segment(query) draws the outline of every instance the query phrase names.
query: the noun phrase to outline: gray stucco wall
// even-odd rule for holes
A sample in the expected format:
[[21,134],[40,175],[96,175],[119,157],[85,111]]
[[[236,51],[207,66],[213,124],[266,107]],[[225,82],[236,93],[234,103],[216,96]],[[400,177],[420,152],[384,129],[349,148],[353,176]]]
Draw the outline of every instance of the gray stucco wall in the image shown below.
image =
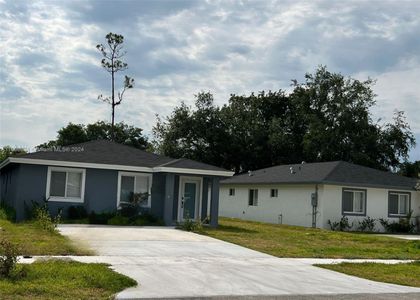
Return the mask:
[[152,214],[157,217],[163,219],[164,215],[164,209],[165,187],[165,178],[166,174],[164,173],[157,173],[153,174],[152,182],[151,195],[151,214]]
[[0,201],[11,207],[15,207],[15,203],[18,183],[19,165],[11,165],[1,170],[0,175]]
[[25,219],[25,202],[28,207],[31,207],[33,201],[42,204],[45,199],[45,193],[47,173],[47,166],[31,165],[23,165],[25,164],[17,165],[13,164],[2,170],[1,195],[2,199],[6,204],[15,208],[16,212],[16,219],[19,221]]
[[114,170],[92,169],[86,169],[85,194],[85,207],[88,212],[93,211],[97,213],[116,210],[117,206],[118,171]]
[[[3,171],[2,169],[1,195],[5,202],[15,208],[17,221],[22,221],[25,217],[25,204],[31,208],[32,201],[42,204],[45,201],[48,166],[24,164],[14,165]],[[84,206],[88,212],[93,211],[97,212],[112,211],[116,210],[117,196],[118,171],[114,170],[90,169],[86,169],[85,194],[85,203],[80,203],[49,201],[48,206],[52,215],[56,215],[60,209],[63,211],[63,215],[67,216],[67,209],[71,206]],[[7,184],[7,190],[2,187]],[[7,183],[3,181],[9,178]]]
[[[16,209],[17,221],[25,219],[25,202],[30,208],[32,200],[42,205],[45,199],[48,169],[48,166],[40,165],[21,164],[19,165],[13,164],[3,169],[1,174],[0,195],[2,200]],[[55,215],[61,209],[65,217],[67,215],[67,211],[70,206],[84,206],[87,212],[95,211],[97,213],[116,210],[117,206],[118,170],[90,169],[86,168],[85,194],[84,203],[80,203],[49,201],[48,204],[51,214]],[[201,176],[193,174],[188,175],[178,174],[156,173],[153,174],[152,185],[151,206],[150,210],[152,214],[159,218],[164,219],[167,225],[173,225],[177,220],[178,212],[179,188],[180,176]],[[207,176],[203,176],[202,213],[203,218],[207,215],[208,187],[209,182],[219,181],[217,177]],[[217,212],[217,204],[212,202],[212,207],[213,213]],[[170,179],[168,183],[166,182],[168,178]],[[215,220],[217,223],[217,216]]]

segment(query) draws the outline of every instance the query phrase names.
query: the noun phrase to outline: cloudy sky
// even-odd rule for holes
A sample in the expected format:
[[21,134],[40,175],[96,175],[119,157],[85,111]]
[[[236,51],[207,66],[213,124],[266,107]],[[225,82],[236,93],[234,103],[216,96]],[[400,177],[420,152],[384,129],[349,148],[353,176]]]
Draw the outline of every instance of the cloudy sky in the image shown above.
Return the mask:
[[[306,72],[313,72],[318,65],[327,65],[329,70],[362,79],[369,77],[376,79],[377,106],[371,111],[375,119],[390,120],[395,109],[404,110],[412,129],[420,143],[420,1],[212,1],[38,1],[0,0],[0,104],[0,144],[31,147],[54,138],[57,130],[69,122],[86,123],[110,119],[110,107],[97,100],[97,94],[106,93],[109,88],[109,76],[99,67],[100,55],[94,46],[104,40],[105,34],[111,31],[124,35],[129,67],[127,74],[135,78],[136,86],[127,93],[123,105],[117,107],[116,119],[143,128],[149,136],[157,113],[165,117],[181,100],[192,105],[196,93],[202,90],[214,92],[217,104],[226,103],[230,93],[247,94],[253,91],[289,89],[291,79],[301,80]],[[420,146],[411,152],[411,159],[420,161]]]

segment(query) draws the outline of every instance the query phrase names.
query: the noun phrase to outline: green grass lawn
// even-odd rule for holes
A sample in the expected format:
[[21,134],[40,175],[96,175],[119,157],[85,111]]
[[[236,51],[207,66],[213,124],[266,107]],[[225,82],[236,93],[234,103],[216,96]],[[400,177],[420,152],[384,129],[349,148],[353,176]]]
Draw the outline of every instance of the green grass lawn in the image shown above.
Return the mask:
[[18,246],[20,255],[87,255],[91,254],[91,251],[78,247],[72,243],[69,239],[57,233],[51,233],[36,226],[32,223],[28,222],[22,223],[12,223],[9,221],[0,219],[0,239],[5,238],[14,244]]
[[279,225],[247,221],[237,219],[223,218],[219,218],[219,228],[204,228],[203,234],[279,257],[296,257],[337,258],[366,258],[389,259],[420,259],[420,241],[410,241],[368,234],[343,232],[336,232],[325,230],[283,225]]
[[135,286],[136,282],[129,278],[113,271],[103,264],[84,264],[76,262],[56,261],[45,261],[43,262],[36,262],[32,264],[23,266],[26,272],[26,276],[22,278],[14,280],[8,279],[0,279],[0,299],[109,299],[114,294],[128,287]]
[[389,265],[391,264],[371,263],[346,263],[323,265],[317,265],[317,266],[331,270],[347,274],[372,280],[408,286],[420,287],[420,261],[411,263],[397,264]]

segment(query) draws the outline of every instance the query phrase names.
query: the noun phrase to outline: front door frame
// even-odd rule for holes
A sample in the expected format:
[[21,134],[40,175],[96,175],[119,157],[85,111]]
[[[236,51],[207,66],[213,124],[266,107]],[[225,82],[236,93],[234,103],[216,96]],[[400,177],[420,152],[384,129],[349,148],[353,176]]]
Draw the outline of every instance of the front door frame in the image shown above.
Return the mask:
[[178,205],[177,221],[182,222],[184,221],[183,214],[183,210],[181,210],[181,206],[182,196],[185,185],[185,183],[191,182],[196,183],[199,185],[197,189],[198,193],[195,205],[195,218],[193,218],[197,220],[201,219],[202,202],[203,184],[203,177],[187,176],[180,176],[179,179]]

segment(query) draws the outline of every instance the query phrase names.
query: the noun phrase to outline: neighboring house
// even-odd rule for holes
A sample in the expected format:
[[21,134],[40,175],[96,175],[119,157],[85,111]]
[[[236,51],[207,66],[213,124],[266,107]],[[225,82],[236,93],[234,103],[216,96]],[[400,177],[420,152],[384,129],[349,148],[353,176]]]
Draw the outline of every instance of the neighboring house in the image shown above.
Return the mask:
[[395,174],[341,161],[333,162],[307,163],[277,166],[250,172],[248,174],[238,175],[221,181],[220,198],[220,216],[232,217],[258,221],[329,229],[328,220],[339,221],[344,215],[357,226],[359,221],[368,216],[376,219],[383,218],[395,221],[408,214],[410,210],[414,211],[413,216],[420,216],[420,195],[419,186],[415,179],[400,176]]
[[0,199],[16,209],[17,219],[22,220],[25,216],[25,205],[31,205],[31,201],[41,202],[47,199],[50,210],[54,215],[61,208],[65,213],[68,207],[81,205],[89,212],[95,211],[97,213],[114,211],[124,202],[128,202],[134,193],[142,193],[146,196],[142,204],[143,209],[164,220],[165,224],[170,225],[181,222],[186,218],[203,219],[209,216],[211,225],[216,226],[218,221],[219,179],[232,176],[232,172],[213,166],[187,159],[174,159],[149,153],[135,148],[108,141],[98,140],[47,151],[40,151],[16,157],[10,157],[0,164],[1,179],[0,186],[1,192]]

